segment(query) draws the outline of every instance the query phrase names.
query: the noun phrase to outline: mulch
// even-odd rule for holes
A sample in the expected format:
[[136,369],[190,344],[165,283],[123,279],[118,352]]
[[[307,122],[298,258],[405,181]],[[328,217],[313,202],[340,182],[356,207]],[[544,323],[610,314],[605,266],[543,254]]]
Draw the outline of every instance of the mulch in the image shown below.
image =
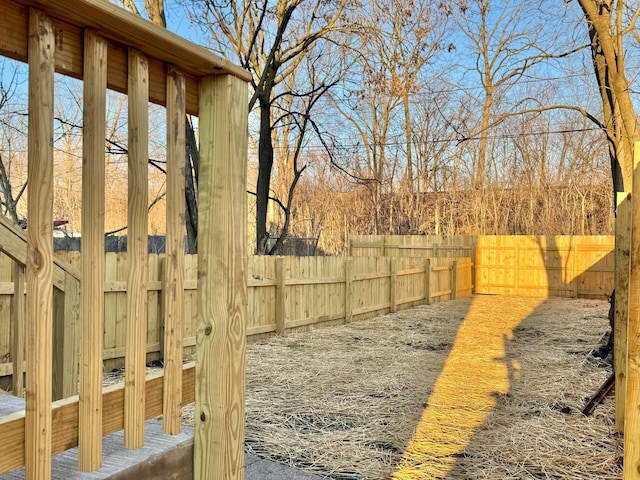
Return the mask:
[[[594,354],[606,342],[608,302],[594,300],[553,298],[541,299],[501,296],[479,296],[410,309],[353,324],[271,337],[247,346],[246,447],[250,453],[334,479],[498,479],[622,479],[622,439],[614,430],[614,399],[608,396],[590,417],[580,411],[609,375],[612,367]],[[184,408],[185,423],[193,423],[193,405]]]

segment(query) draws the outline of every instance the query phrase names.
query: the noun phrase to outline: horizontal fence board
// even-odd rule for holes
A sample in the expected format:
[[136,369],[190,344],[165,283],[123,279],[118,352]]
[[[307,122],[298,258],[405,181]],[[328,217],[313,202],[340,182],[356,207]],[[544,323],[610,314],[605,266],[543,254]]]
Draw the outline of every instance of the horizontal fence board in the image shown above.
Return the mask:
[[[380,257],[351,257],[351,276],[347,285],[346,264],[350,257],[283,257],[283,277],[280,281],[276,278],[275,257],[265,256],[250,256],[248,260],[248,301],[247,332],[249,337],[272,334],[277,331],[276,302],[278,288],[282,288],[283,320],[284,331],[315,328],[336,323],[367,318],[373,315],[388,313],[394,306],[404,308],[427,302],[426,281],[426,257],[397,257],[396,273],[392,275],[390,258]],[[126,346],[126,300],[128,265],[127,252],[105,254],[105,315],[104,350],[105,372],[122,367]],[[148,289],[149,310],[146,349],[148,362],[162,357],[162,294],[165,254],[150,254]],[[432,294],[428,301],[442,301],[453,298],[452,277],[452,265],[457,259],[458,295],[471,294],[472,263],[468,257],[459,259],[439,258],[431,260],[430,282]],[[13,373],[10,351],[9,306],[12,300],[11,258],[0,255],[0,364],[0,377],[7,377]],[[184,343],[184,355],[193,353],[195,345],[195,290],[197,282],[197,256],[185,255]],[[79,267],[80,257],[78,252],[60,252],[64,260],[75,267]],[[395,302],[390,301],[391,291],[395,292]],[[350,297],[347,303],[347,287]]]
[[[457,287],[454,293],[451,282],[453,258],[431,258],[430,303],[444,300],[474,293],[602,298],[613,290],[613,236],[575,237],[482,236],[456,239],[460,251],[468,252],[471,246],[463,243],[474,239],[478,244],[475,262],[468,257],[457,258]],[[345,263],[348,257],[285,257],[283,298],[285,328],[313,328],[343,320],[354,320],[390,311],[392,304],[390,300],[392,277],[389,257],[353,256],[349,285],[345,277]],[[106,258],[105,323],[105,370],[121,367],[126,337],[126,285],[128,266],[127,253],[107,253]],[[421,252],[418,257],[399,257],[395,277],[395,306],[413,305],[422,297],[426,300],[425,253],[446,252],[445,238],[429,238],[428,241],[438,241],[441,245],[424,245],[421,237],[406,239],[393,236],[386,240],[382,237],[374,244],[378,246],[397,244],[398,248],[386,249],[406,253]],[[266,256],[253,256],[248,259],[248,309],[247,330],[250,335],[257,336],[274,333],[276,323],[275,301],[278,284],[275,273],[275,258]],[[164,256],[151,255],[148,293],[151,313],[148,320],[147,361],[161,357],[162,328],[160,323],[162,280],[157,273],[163,271]],[[10,273],[12,259],[0,254],[0,378],[12,374],[9,315],[13,289]],[[197,257],[188,254],[185,258],[185,313],[184,338],[195,338],[195,290],[197,283]],[[77,253],[60,253],[64,260],[77,268],[80,259]],[[193,353],[195,342],[185,342],[185,355]],[[347,287],[350,295],[350,316],[345,309]],[[364,247],[366,241],[355,239],[351,244]]]

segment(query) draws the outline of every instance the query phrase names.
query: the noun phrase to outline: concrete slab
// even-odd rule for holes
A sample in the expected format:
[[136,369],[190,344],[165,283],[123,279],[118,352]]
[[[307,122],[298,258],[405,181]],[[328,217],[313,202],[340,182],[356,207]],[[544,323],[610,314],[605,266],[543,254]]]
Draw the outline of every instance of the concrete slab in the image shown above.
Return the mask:
[[245,454],[245,480],[318,480],[330,477],[323,477],[316,475],[272,461],[261,459],[250,454]]
[[[52,480],[98,480],[112,478],[121,475],[133,466],[151,458],[159,458],[164,453],[173,448],[192,443],[193,433],[192,429],[186,427],[182,433],[174,436],[163,435],[161,423],[156,421],[148,421],[145,425],[145,446],[137,450],[124,449],[124,432],[120,431],[103,438],[103,466],[98,470],[90,473],[78,472],[78,449],[74,448],[52,457]],[[0,476],[0,480],[20,480],[25,478],[24,468],[20,468],[4,475]]]
[[25,409],[25,405],[24,398],[10,395],[0,394],[0,417],[2,417]]

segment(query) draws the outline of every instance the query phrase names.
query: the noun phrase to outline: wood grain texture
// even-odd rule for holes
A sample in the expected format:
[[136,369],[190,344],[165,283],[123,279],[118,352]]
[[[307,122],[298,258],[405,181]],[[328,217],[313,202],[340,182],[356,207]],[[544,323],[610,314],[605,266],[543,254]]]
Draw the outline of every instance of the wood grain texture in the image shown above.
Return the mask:
[[53,180],[53,136],[54,32],[52,20],[40,11],[29,9],[29,83],[28,190],[27,213],[29,224],[27,235],[26,290],[26,334],[27,372],[26,376],[25,463],[27,479],[48,479],[51,474],[51,430],[53,299],[53,248],[52,244]]
[[344,295],[345,300],[344,304],[345,316],[345,323],[350,323],[352,320],[352,291],[353,259],[349,257],[345,261],[344,267],[345,281],[345,291]]
[[79,365],[80,333],[80,282],[71,275],[67,273],[65,276],[65,287],[63,301],[62,318],[64,337],[62,343],[62,362],[63,366],[62,385],[62,398],[78,395]]
[[390,264],[390,285],[389,294],[390,310],[393,314],[397,309],[397,270],[398,266],[397,262],[397,258],[392,258]]
[[70,24],[94,29],[101,32],[104,37],[135,48],[142,52],[145,56],[164,59],[197,76],[224,73],[235,75],[247,81],[252,78],[245,70],[197,45],[191,43],[177,35],[117,6],[101,0],[59,0],[52,2],[45,0],[18,0],[21,4],[33,6],[47,12],[52,16]]
[[135,47],[150,59],[150,67],[155,74],[150,77],[150,101],[165,105],[165,62],[175,65],[185,73],[185,79],[189,87],[186,99],[187,112],[198,115],[198,76],[227,71],[247,80],[251,78],[247,71],[211,53],[204,48],[190,43],[174,34],[112,4],[98,0],[31,1],[27,0],[0,0],[0,31],[7,32],[0,41],[0,54],[22,61],[27,61],[27,5],[37,5],[42,11],[48,11],[53,18],[55,30],[58,34],[59,48],[55,66],[56,71],[78,78],[82,78],[82,65],[83,31],[85,26],[109,40],[108,87],[123,93],[127,93],[127,46]]
[[628,334],[627,343],[628,347],[627,358],[627,377],[625,411],[624,438],[624,480],[640,479],[640,203],[633,196],[640,192],[640,168],[638,164],[640,157],[640,143],[636,143],[634,149],[634,164],[632,202],[632,227],[630,257],[629,303]]
[[167,75],[167,146],[166,253],[163,289],[164,309],[164,363],[165,373],[164,380],[163,431],[167,434],[178,434],[181,430],[182,367],[184,328],[184,304],[185,300],[184,283],[185,181],[185,84],[184,77],[178,70],[170,69]]
[[454,260],[452,263],[451,270],[451,281],[452,299],[456,299],[457,297],[458,282],[457,281],[458,268],[457,261]]
[[425,262],[425,301],[427,305],[431,304],[431,259],[426,257]]
[[[16,261],[21,265],[26,266],[27,256],[27,234],[9,221],[5,216],[0,215],[0,250],[7,256]],[[54,252],[54,273],[53,271],[54,286],[64,292],[64,281],[65,272],[69,273],[78,280],[80,280],[80,270],[72,265],[56,252]]]
[[247,84],[237,78],[228,75],[200,79],[200,155],[198,253],[198,290],[195,436],[194,441],[194,478],[198,480],[231,480],[244,478],[244,422],[246,323],[246,220],[247,216],[246,187],[247,143]]
[[11,359],[13,364],[12,391],[15,396],[22,396],[24,387],[24,380],[23,367],[25,356],[25,271],[25,267],[16,262],[12,262],[12,276],[14,287],[14,293],[11,300],[10,307],[11,335]]
[[148,300],[147,289],[148,263],[148,136],[149,129],[148,108],[148,64],[146,58],[134,49],[129,49],[129,69],[128,138],[129,142],[128,171],[128,254],[129,267],[127,299],[127,328],[125,370],[125,447],[133,449],[140,448],[144,443],[144,415],[145,395],[144,382],[146,371],[146,352]]
[[82,240],[81,263],[82,281],[81,304],[81,337],[80,356],[81,360],[79,390],[79,471],[92,471],[101,467],[102,449],[102,392],[104,310],[105,258],[104,250],[105,216],[105,151],[107,56],[108,46],[106,40],[87,30],[84,37],[83,151],[82,188]]
[[[25,412],[20,412],[0,418],[0,444],[4,447],[0,456],[0,475],[11,471],[24,465],[25,461]],[[78,445],[78,426],[79,400],[77,396],[55,402],[52,406],[52,453],[57,454],[74,447]],[[103,435],[108,435],[124,428],[124,387],[121,383],[104,389],[102,393],[102,403],[103,407],[102,428]],[[145,416],[147,420],[162,414],[163,382],[162,373],[147,376],[145,388]],[[182,406],[191,403],[195,400],[195,364],[191,362],[183,366],[183,387]]]
[[558,236],[481,236],[477,238],[476,255],[476,293],[487,294],[503,294],[538,297],[556,296],[603,299],[612,292],[614,281],[614,236]]
[[629,309],[629,268],[631,241],[632,209],[630,192],[617,193],[617,202],[615,232],[615,292],[616,290],[614,333],[614,370],[616,374],[615,381],[615,418],[616,430],[620,433],[624,433],[626,387],[627,341],[627,332]]
[[275,314],[276,334],[281,335],[284,333],[286,326],[286,314],[287,316],[285,297],[286,280],[285,275],[284,258],[279,257],[275,259],[276,290],[275,295]]

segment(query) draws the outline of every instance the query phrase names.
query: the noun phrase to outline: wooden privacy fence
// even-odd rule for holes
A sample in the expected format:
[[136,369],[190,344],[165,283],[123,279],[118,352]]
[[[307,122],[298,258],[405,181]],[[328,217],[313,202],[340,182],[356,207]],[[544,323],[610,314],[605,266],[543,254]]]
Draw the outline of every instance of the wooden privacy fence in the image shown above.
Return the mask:
[[475,246],[478,236],[456,236],[450,237],[439,235],[350,235],[349,240],[349,254],[355,257],[366,256],[413,257],[427,257],[431,258],[446,257],[468,257],[475,263]]
[[413,256],[446,257],[469,256],[474,264],[475,276],[475,294],[503,294],[544,297],[549,296],[603,298],[611,293],[614,287],[615,256],[614,255],[614,236],[458,236],[450,237],[429,235],[423,236],[378,236],[357,235],[350,237],[350,253],[355,256],[370,256],[381,255],[391,257]]
[[[164,433],[179,433],[181,426],[181,403],[195,399],[200,414],[194,441],[194,475],[196,479],[242,479],[244,474],[243,444],[246,293],[246,230],[247,82],[252,78],[246,71],[104,0],[0,0],[0,54],[28,64],[28,184],[26,245],[11,278],[16,282],[14,344],[23,337],[26,351],[25,410],[0,418],[0,474],[24,465],[26,479],[51,479],[51,455],[79,445],[79,470],[98,470],[102,461],[102,436],[124,428],[124,446],[133,449],[143,446],[145,419],[162,414]],[[82,246],[80,275],[63,268],[65,288],[81,277],[79,308],[79,396],[52,403],[55,304],[54,295],[60,264],[53,253],[54,123],[55,72],[83,80],[82,177]],[[104,248],[106,101],[107,87],[127,95],[128,145],[128,245],[127,292],[116,308],[126,310],[124,352],[126,369],[124,386],[102,390],[105,298],[105,263]],[[162,279],[165,365],[163,377],[146,378],[148,295],[148,186],[149,102],[166,106],[167,262]],[[196,298],[197,363],[183,372],[183,258],[186,113],[199,116],[199,250]],[[22,373],[22,347],[13,346],[16,368]],[[21,307],[23,283],[26,290],[24,316]]]
[[[12,375],[11,382],[0,383],[0,387],[9,388],[17,395],[22,394],[24,387],[24,375],[13,375],[15,365],[21,366],[20,372],[25,372],[25,277],[27,242],[25,233],[10,224],[4,216],[0,215],[0,251],[5,252],[0,254],[0,358],[10,359],[12,363],[0,363],[0,378]],[[78,326],[80,302],[80,273],[78,268],[56,255],[54,259],[53,284],[53,336],[52,395],[55,400],[77,393],[78,377]]]
[[476,248],[475,287],[478,294],[504,294],[542,297],[553,296],[566,297],[603,298],[611,293],[614,287],[615,254],[613,236],[479,236]]
[[[262,256],[248,258],[248,290],[247,335],[251,337],[269,333],[284,333],[294,329],[309,328],[347,322],[425,303],[437,302],[470,295],[472,290],[472,273],[470,259],[375,258],[315,257],[277,257]],[[126,349],[126,308],[128,257],[126,253],[107,253],[104,301],[104,361],[106,370],[123,366]],[[166,266],[166,256],[151,254],[149,258],[147,291],[148,307],[146,345],[147,361],[165,356],[163,308],[165,292],[162,280]],[[184,261],[184,318],[183,343],[185,356],[194,353],[196,344],[196,295],[197,259],[196,255],[186,255]],[[9,258],[0,256],[0,305],[11,305],[15,299]],[[67,321],[60,325],[61,337],[75,338],[77,334],[77,316],[65,317]],[[0,340],[0,353],[4,359],[12,358],[16,347],[4,335]],[[64,359],[67,368],[78,363],[77,350],[69,339]],[[0,309],[0,333],[5,330],[12,318],[8,309]],[[76,378],[71,373],[65,375],[69,395],[75,393]],[[81,260],[78,252],[69,252],[64,255],[71,268]],[[13,363],[0,363],[1,375],[12,375]],[[71,299],[67,309],[74,309]]]
[[471,259],[436,259],[404,258],[392,259],[380,257],[357,258],[343,257],[251,257],[249,264],[249,275],[248,334],[281,333],[289,329],[344,322],[394,311],[414,305],[446,300],[471,294],[472,288]]

